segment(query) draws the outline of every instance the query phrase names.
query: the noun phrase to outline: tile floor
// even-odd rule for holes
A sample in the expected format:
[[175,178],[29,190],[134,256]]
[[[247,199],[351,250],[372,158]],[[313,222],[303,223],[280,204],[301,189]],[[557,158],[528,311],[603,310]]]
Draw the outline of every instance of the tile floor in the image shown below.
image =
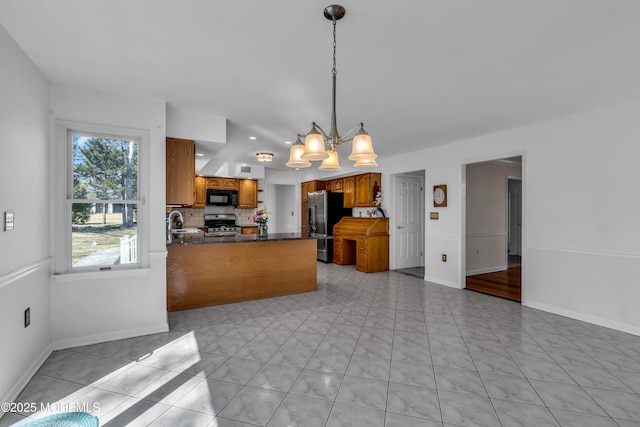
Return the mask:
[[[98,402],[101,426],[289,426],[384,426],[388,427],[439,426],[640,426],[640,338],[627,334],[527,308],[507,300],[431,284],[411,276],[394,272],[363,274],[350,267],[318,263],[319,289],[313,293],[171,313],[169,333],[111,342],[54,352],[16,401],[53,404],[51,410]],[[0,421],[2,427],[23,420],[20,414],[9,414]],[[31,415],[43,417],[47,411]]]
[[425,274],[424,266],[420,266],[422,267],[414,267],[402,269],[394,270],[395,271],[401,273],[410,275],[421,278],[424,278]]

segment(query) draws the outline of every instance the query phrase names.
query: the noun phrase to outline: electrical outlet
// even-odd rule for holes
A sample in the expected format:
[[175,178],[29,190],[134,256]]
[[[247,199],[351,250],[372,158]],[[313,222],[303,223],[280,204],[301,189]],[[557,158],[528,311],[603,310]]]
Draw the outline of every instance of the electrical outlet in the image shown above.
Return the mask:
[[442,262],[447,262],[447,256],[446,254],[442,254]]
[[14,229],[14,215],[13,211],[5,211],[4,214],[4,231],[9,231]]
[[25,328],[29,326],[30,324],[30,307],[29,307],[25,309],[24,314],[24,326]]

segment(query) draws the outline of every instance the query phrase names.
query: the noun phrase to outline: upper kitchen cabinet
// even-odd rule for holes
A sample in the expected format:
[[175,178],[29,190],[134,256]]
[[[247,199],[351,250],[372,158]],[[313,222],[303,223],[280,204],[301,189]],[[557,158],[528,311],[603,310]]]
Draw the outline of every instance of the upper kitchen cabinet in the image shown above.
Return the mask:
[[343,178],[337,178],[332,180],[332,190],[330,191],[337,192],[342,192],[344,191],[343,186]]
[[351,208],[355,207],[355,176],[351,176],[343,178],[343,191],[344,195],[343,200],[343,204],[344,208]]
[[354,207],[373,207],[377,192],[381,190],[381,173],[368,173],[355,176],[355,196]]
[[195,198],[194,202],[192,206],[194,208],[204,208],[206,204],[206,191],[207,187],[206,184],[207,178],[200,176],[196,176],[195,181]]
[[308,198],[308,193],[318,191],[325,190],[325,181],[313,180],[315,181],[301,182],[301,202],[303,203],[307,202]]
[[258,185],[258,181],[251,179],[237,179],[238,185],[238,203],[237,208],[257,208],[258,200],[257,201]]
[[234,178],[210,177],[207,180],[207,189],[226,190],[238,190],[239,188],[238,180]]
[[192,140],[186,140],[171,138],[166,138],[166,205],[175,205],[188,206],[194,204],[195,192],[195,142]]

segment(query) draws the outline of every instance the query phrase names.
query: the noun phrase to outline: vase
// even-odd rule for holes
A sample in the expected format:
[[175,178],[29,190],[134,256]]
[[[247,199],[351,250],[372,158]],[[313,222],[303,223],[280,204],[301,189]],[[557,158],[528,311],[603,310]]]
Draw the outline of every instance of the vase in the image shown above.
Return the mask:
[[380,208],[376,208],[373,213],[375,217],[382,217],[382,218],[386,217],[382,209]]
[[268,227],[267,223],[259,223],[258,228],[258,236],[261,237],[266,237],[268,234]]

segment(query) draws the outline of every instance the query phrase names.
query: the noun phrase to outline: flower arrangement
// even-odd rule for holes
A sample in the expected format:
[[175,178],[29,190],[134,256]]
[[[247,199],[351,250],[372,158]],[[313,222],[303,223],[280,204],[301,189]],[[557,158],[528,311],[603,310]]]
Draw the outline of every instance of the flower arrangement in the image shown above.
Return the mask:
[[267,211],[267,207],[265,207],[261,209],[257,209],[255,214],[253,216],[253,222],[256,223],[261,224],[265,224],[268,222],[269,216],[270,215]]
[[376,195],[375,202],[374,200],[374,205],[379,209],[381,208],[382,200],[382,196],[381,191],[378,191]]
[[378,191],[375,198],[374,203],[375,208],[373,211],[374,215],[378,217],[385,217],[384,211],[383,211],[381,207],[382,203],[382,195],[381,191]]

